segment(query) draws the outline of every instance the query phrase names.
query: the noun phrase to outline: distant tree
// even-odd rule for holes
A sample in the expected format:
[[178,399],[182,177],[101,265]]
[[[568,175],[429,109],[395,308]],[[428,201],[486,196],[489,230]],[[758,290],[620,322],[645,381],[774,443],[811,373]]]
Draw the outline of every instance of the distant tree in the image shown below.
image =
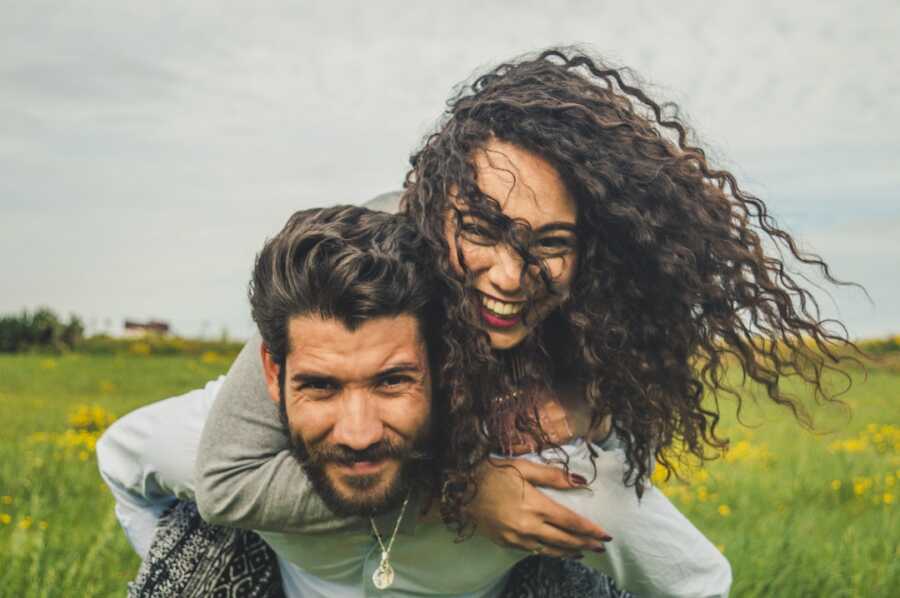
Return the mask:
[[27,327],[22,316],[5,315],[0,317],[0,352],[16,352],[22,350],[28,336],[28,332]]
[[82,341],[84,334],[84,325],[79,317],[72,315],[65,325],[54,312],[48,308],[42,307],[31,314],[25,309],[18,315],[0,315],[0,352],[17,352],[38,349],[57,351],[73,348]]
[[81,344],[84,338],[85,328],[83,321],[75,315],[71,314],[68,322],[63,329],[61,339],[65,346],[70,349],[74,349]]
[[63,348],[62,338],[63,326],[58,317],[51,309],[42,307],[37,310],[31,317],[30,326],[31,333],[30,346],[58,350]]

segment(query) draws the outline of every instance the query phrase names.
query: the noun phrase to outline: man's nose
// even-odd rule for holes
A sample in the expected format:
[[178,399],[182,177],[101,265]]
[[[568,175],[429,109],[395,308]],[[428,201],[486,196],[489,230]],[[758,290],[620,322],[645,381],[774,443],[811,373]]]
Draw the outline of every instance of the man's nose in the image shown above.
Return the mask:
[[348,391],[347,396],[343,398],[341,409],[333,429],[333,443],[346,446],[354,450],[362,450],[382,440],[384,432],[384,428],[375,399],[364,389]]

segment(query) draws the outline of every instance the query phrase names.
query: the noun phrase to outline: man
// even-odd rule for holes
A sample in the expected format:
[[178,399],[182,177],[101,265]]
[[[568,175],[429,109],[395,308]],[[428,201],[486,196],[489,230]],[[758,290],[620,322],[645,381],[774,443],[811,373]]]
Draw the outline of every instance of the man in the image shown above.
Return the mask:
[[[425,595],[484,596],[499,595],[521,553],[499,547],[478,535],[460,544],[437,518],[420,517],[418,497],[431,490],[436,469],[429,465],[432,414],[430,344],[439,318],[432,312],[430,263],[426,247],[414,229],[399,217],[358,208],[343,207],[296,213],[277,237],[269,241],[257,259],[251,290],[252,312],[263,339],[261,354],[270,398],[278,405],[314,490],[334,512],[359,518],[366,524],[318,534],[259,533],[277,554],[285,593],[290,596]],[[138,553],[146,559],[159,516],[174,500],[193,498],[192,466],[204,420],[221,380],[199,391],[152,405],[120,419],[99,441],[97,451],[101,472],[116,497],[116,513]],[[170,440],[164,450],[148,449],[163,429]],[[176,584],[177,574],[169,571],[165,580]]]

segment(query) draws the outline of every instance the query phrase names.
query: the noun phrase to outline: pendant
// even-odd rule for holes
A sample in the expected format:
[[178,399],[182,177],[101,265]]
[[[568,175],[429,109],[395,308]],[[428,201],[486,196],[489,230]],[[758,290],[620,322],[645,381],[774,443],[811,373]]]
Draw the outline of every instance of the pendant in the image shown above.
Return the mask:
[[392,585],[394,580],[394,571],[389,562],[386,554],[383,553],[380,564],[373,574],[372,579],[374,585],[377,589],[382,590],[386,589]]

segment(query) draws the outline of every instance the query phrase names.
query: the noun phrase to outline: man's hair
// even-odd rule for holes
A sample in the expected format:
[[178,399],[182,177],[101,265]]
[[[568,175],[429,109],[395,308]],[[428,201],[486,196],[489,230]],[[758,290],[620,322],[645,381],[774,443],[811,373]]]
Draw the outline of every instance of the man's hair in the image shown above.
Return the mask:
[[411,314],[417,318],[426,346],[431,346],[429,327],[437,325],[438,318],[431,314],[432,278],[433,262],[428,249],[414,227],[405,217],[352,206],[340,206],[330,208],[299,211],[292,215],[280,233],[268,240],[257,257],[249,292],[252,314],[268,351],[276,363],[283,365],[289,350],[288,321],[292,316],[313,315],[339,320],[352,331],[372,318]]

